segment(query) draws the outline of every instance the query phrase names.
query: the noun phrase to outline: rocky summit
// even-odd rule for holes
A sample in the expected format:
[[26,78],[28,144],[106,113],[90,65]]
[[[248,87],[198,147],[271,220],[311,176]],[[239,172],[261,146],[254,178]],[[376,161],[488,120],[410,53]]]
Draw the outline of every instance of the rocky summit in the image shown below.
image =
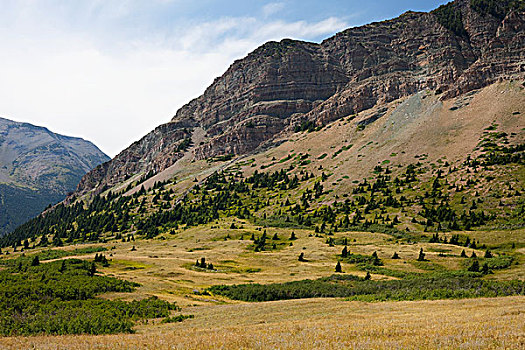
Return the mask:
[[54,133],[45,128],[0,118],[0,235],[10,231],[28,219],[39,213],[48,205],[63,200],[68,193],[74,190],[81,177],[87,172],[103,162],[108,161],[109,157],[102,152],[92,143],[79,138],[65,136]]
[[456,0],[427,13],[419,12],[408,12],[395,19],[348,29],[318,44],[288,39],[266,43],[242,59],[234,62],[224,74],[212,83],[201,96],[191,101],[180,109],[169,123],[160,126],[123,151],[110,162],[100,166],[83,177],[77,189],[77,196],[92,191],[99,193],[138,174],[159,173],[173,165],[190,149],[192,159],[200,160],[216,156],[243,155],[270,146],[278,136],[302,129],[319,127],[338,119],[426,90],[431,90],[445,100],[502,80],[522,79],[525,71],[525,14],[520,1]]

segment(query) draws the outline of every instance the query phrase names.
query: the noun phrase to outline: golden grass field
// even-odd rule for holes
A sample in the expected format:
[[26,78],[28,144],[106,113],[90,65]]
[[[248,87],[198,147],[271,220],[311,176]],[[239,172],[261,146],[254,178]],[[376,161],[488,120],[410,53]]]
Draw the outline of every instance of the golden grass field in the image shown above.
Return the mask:
[[213,305],[188,308],[183,311],[196,317],[177,324],[155,325],[151,324],[139,326],[136,334],[129,335],[81,336],[45,336],[6,338],[0,340],[0,348],[5,349],[205,349],[427,349],[523,349],[525,345],[525,297],[507,297],[464,300],[371,303],[346,301],[339,299],[315,299],[254,303],[238,303],[227,305]]
[[[134,293],[110,294],[102,296],[109,298],[136,299],[152,295],[175,302],[182,307],[182,314],[196,316],[181,323],[161,324],[156,320],[138,326],[135,334],[95,336],[44,336],[0,338],[0,349],[435,349],[519,349],[525,347],[525,297],[512,297],[433,301],[391,302],[352,302],[334,298],[293,300],[261,303],[247,303],[228,300],[222,297],[193,294],[195,288],[202,289],[214,284],[246,283],[252,281],[263,283],[280,282],[331,275],[341,246],[329,247],[321,238],[309,237],[309,231],[295,230],[298,240],[275,251],[255,253],[246,248],[252,241],[233,238],[255,229],[246,223],[243,230],[228,230],[229,221],[221,221],[219,225],[194,228],[171,235],[165,235],[166,239],[140,240],[128,243],[108,243],[105,247],[116,246],[106,253],[112,260],[110,267],[100,270],[105,274],[137,282],[143,284]],[[459,258],[440,258],[435,250],[447,249],[457,255],[462,247],[440,244],[393,244],[387,235],[370,233],[348,232],[336,234],[348,237],[352,242],[349,246],[351,251],[366,254],[376,250],[388,268],[409,271],[419,271],[414,262],[419,248],[423,246],[431,263],[451,269],[457,268]],[[502,241],[524,237],[523,229],[510,232],[486,232],[483,236],[489,242],[493,239]],[[218,272],[209,272],[192,269],[191,264],[203,255],[218,267]],[[504,279],[523,275],[523,263],[509,269],[496,272],[491,278]],[[289,237],[291,229],[272,228],[267,231],[271,237],[275,231],[283,238]],[[344,271],[363,276],[363,271],[343,265]],[[309,262],[299,264],[297,257],[300,252],[305,252]],[[388,259],[395,250],[402,256],[402,260]],[[382,275],[372,275],[373,279],[390,278]],[[233,237],[229,240],[220,239],[228,233]],[[137,251],[130,251],[132,245],[136,245]],[[91,253],[80,258],[93,258]],[[60,249],[75,249],[74,245]]]
[[[251,234],[260,235],[255,226],[243,220],[233,219],[242,229],[229,229],[232,219],[223,219],[215,223],[178,231],[175,235],[165,233],[156,239],[125,242],[115,241],[91,246],[103,246],[109,249],[104,253],[111,261],[110,267],[98,269],[106,275],[140,283],[141,287],[132,293],[107,294],[102,297],[130,300],[154,295],[184,307],[229,302],[221,297],[194,294],[194,290],[202,290],[212,285],[248,283],[273,283],[324,277],[333,274],[335,265],[342,246],[328,246],[324,238],[312,236],[312,231],[286,228],[266,228],[269,238],[277,232],[279,249],[255,253],[249,246],[253,243],[249,238]],[[469,256],[474,252],[481,257],[485,252],[481,250],[440,243],[419,243],[415,244],[397,243],[389,235],[369,232],[337,232],[333,237],[345,237],[349,240],[348,250],[353,253],[371,255],[375,250],[386,268],[403,271],[422,272],[433,270],[461,270],[463,259],[458,256],[464,249]],[[486,243],[511,241],[521,244],[525,238],[525,228],[516,230],[476,232]],[[492,279],[519,279],[525,277],[525,268],[520,255],[519,263],[507,269],[497,271],[488,277]],[[195,261],[203,257],[213,264],[216,270],[210,271],[194,268]],[[365,273],[354,265],[343,264],[343,272],[364,277]],[[420,247],[424,249],[428,261],[422,266],[416,261]],[[56,249],[72,250],[87,245],[71,245]],[[372,274],[372,279],[384,279],[393,277]],[[306,262],[298,262],[299,253],[305,253]],[[84,259],[92,259],[95,253],[76,257]],[[297,235],[297,240],[288,241],[292,231]],[[395,251],[402,258],[398,260],[391,259]],[[439,256],[440,252],[456,255],[444,257]],[[223,240],[228,234],[231,239]],[[130,251],[134,245],[137,251]]]

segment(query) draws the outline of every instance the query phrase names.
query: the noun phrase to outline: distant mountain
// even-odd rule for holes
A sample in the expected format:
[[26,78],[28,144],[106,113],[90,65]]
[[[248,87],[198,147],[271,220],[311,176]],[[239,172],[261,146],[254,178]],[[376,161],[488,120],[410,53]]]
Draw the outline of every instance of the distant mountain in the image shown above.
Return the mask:
[[86,173],[98,165],[110,159],[92,143],[79,138],[70,137],[56,134],[43,127],[33,125],[0,118],[0,235],[9,232],[25,221],[41,212],[47,205],[56,203],[64,199],[68,192],[74,191],[81,177]]

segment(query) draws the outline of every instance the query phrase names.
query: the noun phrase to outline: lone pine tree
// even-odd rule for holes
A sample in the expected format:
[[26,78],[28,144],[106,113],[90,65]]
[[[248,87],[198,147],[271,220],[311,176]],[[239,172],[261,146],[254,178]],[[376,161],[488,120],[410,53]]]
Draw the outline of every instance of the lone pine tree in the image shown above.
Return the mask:
[[425,253],[423,252],[423,248],[421,248],[419,252],[419,257],[418,255],[417,261],[425,261]]

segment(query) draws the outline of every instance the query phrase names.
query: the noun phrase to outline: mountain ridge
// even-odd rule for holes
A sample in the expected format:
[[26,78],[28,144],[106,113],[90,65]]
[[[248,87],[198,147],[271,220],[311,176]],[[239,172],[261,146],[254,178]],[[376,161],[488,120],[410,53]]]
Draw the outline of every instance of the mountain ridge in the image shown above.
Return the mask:
[[57,134],[44,127],[22,122],[17,122],[4,118],[0,118],[0,199],[2,215],[0,217],[0,234],[8,232],[26,220],[42,211],[49,204],[53,204],[63,199],[69,192],[73,191],[81,177],[87,172],[99,164],[110,159],[92,143],[81,138]]
[[79,184],[75,196],[81,196],[91,191],[98,193],[125,181],[136,174],[158,173],[173,165],[184,155],[180,146],[190,138],[194,128],[203,128],[206,132],[205,140],[191,148],[196,160],[229,154],[240,155],[249,153],[283,133],[288,133],[305,121],[321,126],[339,118],[349,116],[378,105],[427,89],[433,90],[445,99],[488,85],[502,79],[522,79],[525,59],[525,15],[519,6],[515,10],[507,0],[503,19],[481,11],[485,5],[466,0],[456,0],[431,12],[408,12],[395,19],[347,29],[317,44],[287,39],[277,42],[267,42],[242,59],[235,61],[221,77],[216,78],[200,97],[195,98],[179,109],[171,121],[158,127],[123,151],[111,161],[87,174]]

